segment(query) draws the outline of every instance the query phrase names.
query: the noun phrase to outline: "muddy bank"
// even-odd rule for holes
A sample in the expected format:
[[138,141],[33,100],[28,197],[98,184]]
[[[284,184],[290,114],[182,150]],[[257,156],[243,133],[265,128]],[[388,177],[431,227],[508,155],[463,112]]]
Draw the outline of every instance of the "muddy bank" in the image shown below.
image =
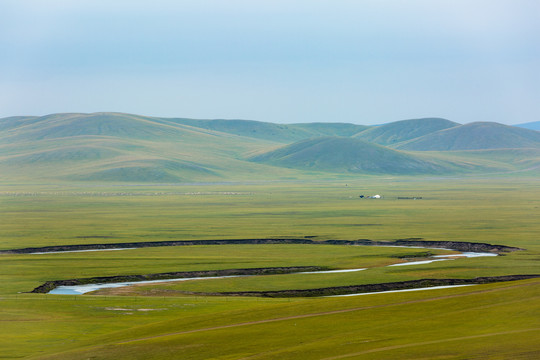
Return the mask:
[[469,279],[426,279],[386,283],[333,287],[313,289],[272,291],[255,291],[233,292],[189,292],[179,291],[180,294],[203,296],[238,296],[279,298],[298,297],[316,297],[340,295],[377,292],[386,291],[433,287],[438,286],[464,285],[471,284],[483,284],[499,282],[523,280],[540,277],[539,273],[534,275],[515,275],[484,277],[480,277]]
[[135,248],[177,246],[210,245],[224,245],[247,244],[313,244],[318,242],[307,239],[230,239],[228,240],[183,240],[143,242],[114,243],[98,244],[61,245],[40,247],[33,247],[17,249],[4,250],[0,251],[0,254],[21,254],[54,252],[73,251],[96,250],[116,249]]
[[400,239],[392,241],[374,241],[365,239],[348,241],[346,240],[327,240],[319,243],[337,245],[353,245],[376,246],[398,246],[411,247],[434,248],[440,248],[465,252],[485,252],[498,253],[518,251],[524,249],[502,245],[496,245],[485,243],[462,242],[456,241],[434,241],[424,240],[420,238],[410,238],[408,239]]
[[33,247],[17,249],[4,250],[0,251],[0,254],[23,254],[55,252],[118,249],[154,247],[173,246],[215,245],[264,244],[294,244],[353,245],[376,246],[411,246],[427,248],[442,248],[459,251],[468,252],[486,252],[499,253],[523,250],[519,248],[501,245],[495,245],[484,243],[479,243],[452,241],[434,241],[424,240],[420,238],[402,239],[391,241],[375,241],[367,239],[351,240],[332,240],[318,241],[307,238],[273,239],[239,239],[217,240],[192,240],[170,241],[140,242],[95,244],[63,245],[40,247]]
[[237,269],[214,270],[181,272],[173,272],[137,275],[123,275],[72,279],[48,281],[32,290],[31,293],[47,293],[59,286],[70,286],[91,284],[104,283],[133,282],[140,281],[185,278],[209,277],[241,275],[264,275],[285,274],[312,271],[321,271],[328,270],[328,267],[314,266],[301,266],[297,267],[283,267],[261,268]]

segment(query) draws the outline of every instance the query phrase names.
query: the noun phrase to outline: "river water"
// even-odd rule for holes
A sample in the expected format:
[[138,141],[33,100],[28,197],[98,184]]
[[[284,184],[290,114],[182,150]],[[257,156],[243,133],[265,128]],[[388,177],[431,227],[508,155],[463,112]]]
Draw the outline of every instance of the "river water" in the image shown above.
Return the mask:
[[133,285],[136,284],[146,284],[166,282],[184,281],[193,280],[215,279],[230,278],[234,277],[247,276],[245,275],[238,275],[234,276],[203,277],[184,278],[166,279],[153,280],[139,281],[128,282],[108,283],[101,283],[80,285],[66,286],[59,286],[49,292],[48,294],[75,295],[79,295],[93,291],[106,288],[114,288]]
[[428,264],[433,262],[450,260],[454,260],[458,258],[471,258],[491,256],[498,256],[497,254],[491,253],[462,252],[464,253],[445,255],[438,255],[432,256],[438,259],[425,260],[400,263],[389,265],[389,267],[396,266],[402,266],[417,265]]
[[459,287],[472,286],[477,284],[463,284],[461,285],[454,285],[438,286],[419,288],[408,289],[396,290],[392,290],[376,292],[359,293],[349,294],[340,295],[326,296],[327,297],[345,297],[354,296],[367,295],[376,294],[387,293],[406,292],[417,291],[442,289]]

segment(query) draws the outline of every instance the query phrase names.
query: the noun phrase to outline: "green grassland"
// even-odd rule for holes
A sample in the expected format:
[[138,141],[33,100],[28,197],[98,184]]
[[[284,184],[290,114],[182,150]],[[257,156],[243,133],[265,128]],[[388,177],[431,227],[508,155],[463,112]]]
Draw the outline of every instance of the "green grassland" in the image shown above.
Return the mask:
[[[526,248],[503,256],[445,261],[420,266],[384,267],[426,250],[419,249],[317,245],[237,245],[146,248],[117,251],[32,255],[0,255],[0,358],[59,359],[339,359],[451,359],[478,358],[501,359],[535,359],[540,353],[540,281],[531,280],[448,289],[337,298],[276,299],[185,296],[176,291],[216,291],[294,289],[432,278],[469,278],[480,276],[540,273],[539,211],[540,193],[538,177],[484,178],[347,177],[321,181],[287,181],[181,185],[121,184],[3,184],[0,193],[0,250],[47,245],[205,239],[296,238],[351,240],[359,239],[388,240],[413,237],[434,240],[481,242]],[[124,296],[98,295],[71,296],[24,293],[48,280],[123,274],[301,265],[318,265],[336,269],[370,268],[364,271],[339,274],[295,274],[209,280],[138,287]],[[362,195],[383,194],[380,200],[358,198]],[[418,200],[398,200],[398,196],[423,198]]]
[[[81,188],[76,185],[47,185],[22,188],[16,184],[3,186],[0,194],[1,228],[0,249],[5,249],[47,245],[172,240],[289,237],[316,236],[316,239],[356,239],[389,240],[402,238],[419,237],[432,240],[476,241],[530,248],[536,247],[537,224],[540,194],[537,180],[533,178],[504,178],[496,180],[468,178],[424,179],[389,177],[365,177],[358,180],[349,179],[320,182],[286,182],[236,183],[212,185],[187,185],[91,186]],[[362,195],[382,194],[382,200],[358,199]],[[398,200],[397,197],[422,197],[422,200]]]
[[269,299],[178,297],[119,297],[85,296],[79,297],[38,295],[31,299],[28,295],[3,299],[3,354],[12,357],[51,359],[171,359],[239,359],[243,358],[266,359],[325,359],[340,358],[363,359],[431,359],[436,358],[535,359],[538,355],[540,281],[536,280],[419,292],[368,295],[344,298],[302,299]]

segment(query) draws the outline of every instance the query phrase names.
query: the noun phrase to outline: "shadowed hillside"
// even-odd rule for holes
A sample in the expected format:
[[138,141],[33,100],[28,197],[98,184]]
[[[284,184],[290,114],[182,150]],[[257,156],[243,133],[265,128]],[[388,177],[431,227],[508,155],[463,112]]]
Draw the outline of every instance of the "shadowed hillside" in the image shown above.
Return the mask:
[[381,145],[390,146],[405,141],[420,137],[441,130],[458,126],[459,124],[445,119],[437,118],[424,118],[420,119],[415,119],[398,121],[383,125],[369,128],[354,136],[358,138],[369,142],[373,142]]
[[396,148],[405,150],[426,151],[470,150],[487,149],[518,148],[540,148],[540,132],[489,122],[476,122],[435,132],[407,142],[397,145]]
[[281,166],[306,169],[313,169],[337,172],[368,173],[406,174],[436,173],[448,171],[448,167],[443,166],[431,161],[424,160],[411,155],[353,138],[327,137],[301,141],[264,154],[255,156],[250,160]]

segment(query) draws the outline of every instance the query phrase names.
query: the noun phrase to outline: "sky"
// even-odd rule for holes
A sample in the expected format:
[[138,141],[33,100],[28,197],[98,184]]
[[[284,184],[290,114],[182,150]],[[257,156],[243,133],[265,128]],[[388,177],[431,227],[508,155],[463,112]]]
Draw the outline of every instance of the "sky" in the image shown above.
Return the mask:
[[168,0],[0,0],[0,117],[24,115],[43,115],[61,112],[92,112],[113,111],[152,116],[209,119],[245,119],[283,123],[322,122],[345,122],[368,125],[421,117],[441,117],[460,123],[483,121],[516,124],[540,120],[540,0]]

